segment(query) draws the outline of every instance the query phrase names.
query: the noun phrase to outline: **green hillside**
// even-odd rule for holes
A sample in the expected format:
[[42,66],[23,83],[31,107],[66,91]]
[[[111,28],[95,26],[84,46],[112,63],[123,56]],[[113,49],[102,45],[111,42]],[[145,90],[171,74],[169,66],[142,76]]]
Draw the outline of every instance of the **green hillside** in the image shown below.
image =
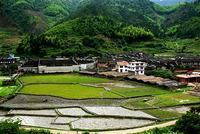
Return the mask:
[[191,54],[198,54],[199,49],[198,45],[200,33],[200,1],[198,0],[194,3],[181,4],[168,7],[163,7],[148,0],[0,0],[0,55],[6,55],[9,53],[15,53],[26,56],[46,57],[67,56],[84,56],[88,55],[103,56],[111,54],[136,50],[137,51],[143,51],[151,54],[174,55],[182,53]]
[[52,28],[43,34],[39,36],[29,36],[24,39],[17,49],[19,54],[26,54],[45,57],[54,57],[59,55],[62,56],[89,56],[87,55],[103,56],[115,53],[131,50],[131,49],[128,45],[129,42],[152,39],[155,36],[149,31],[147,31],[142,28],[138,28],[121,22],[119,22],[110,18],[101,16],[97,16],[93,17],[87,16],[64,22]]
[[169,14],[166,18],[164,25],[167,30],[166,31],[167,35],[184,38],[192,38],[199,37],[200,35],[199,28],[200,30],[200,24],[199,26],[200,18],[200,1],[197,0],[196,2],[192,3],[188,3],[184,5],[181,6]]
[[70,17],[71,18],[75,18],[83,16],[97,16],[99,15],[106,16],[117,19],[124,22],[132,24],[135,26],[143,27],[150,30],[155,34],[158,35],[162,33],[162,29],[160,26],[160,24],[164,18],[157,12],[154,7],[155,4],[151,2],[148,0],[102,0],[85,0],[79,5],[78,10],[73,13]]
[[20,42],[21,38],[21,36],[19,32],[16,27],[9,22],[5,17],[0,16],[0,56],[6,56],[11,53],[16,53],[17,44]]
[[2,15],[7,17],[7,18],[18,26],[23,32],[36,33],[40,33],[52,26],[61,21],[65,18],[74,10],[75,10],[80,0],[1,0],[0,3],[0,10]]

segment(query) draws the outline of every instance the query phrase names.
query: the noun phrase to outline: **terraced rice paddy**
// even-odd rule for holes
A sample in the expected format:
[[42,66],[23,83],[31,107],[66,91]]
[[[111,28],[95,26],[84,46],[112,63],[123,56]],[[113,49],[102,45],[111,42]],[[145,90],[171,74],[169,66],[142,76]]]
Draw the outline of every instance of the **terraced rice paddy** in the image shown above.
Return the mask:
[[114,116],[129,117],[143,118],[156,119],[156,118],[145,113],[141,111],[134,111],[130,110],[120,107],[85,107],[86,110],[97,115],[106,116]]
[[62,83],[66,84],[66,83],[70,84],[75,83],[73,84],[80,83],[98,83],[107,82],[110,80],[101,78],[86,76],[84,76],[76,74],[66,74],[64,75],[41,75],[25,76],[21,77],[20,79],[24,85],[31,84],[42,84],[46,83],[47,85],[47,83],[51,84],[53,83],[60,84],[58,83],[64,84]]
[[10,115],[28,115],[43,116],[48,116],[46,115],[51,116],[57,116],[57,112],[56,114],[55,110],[51,110],[50,109],[46,110],[12,110],[7,113]]
[[7,86],[5,87],[0,87],[0,97],[8,97],[8,96],[13,94],[14,93],[15,93],[17,86]]
[[[40,110],[14,110],[14,109],[8,112],[7,114],[0,116],[0,120],[10,119],[15,120],[20,120],[24,126],[26,126],[48,128],[67,130],[101,130],[118,129],[122,129],[138,127],[155,123],[156,119],[156,118],[153,117],[140,111],[136,111],[126,110],[122,108],[118,107],[107,107],[109,108],[101,107],[92,107],[95,109],[85,108],[87,107],[77,108],[69,107],[67,108],[52,109]],[[138,114],[142,114],[146,117],[148,117],[149,118],[143,119],[137,119],[133,117],[129,117],[129,116],[125,114],[128,112],[135,116]],[[107,114],[95,114],[99,111],[102,112],[102,109],[108,111],[103,113],[109,113],[110,118],[105,115]],[[113,110],[119,110],[120,114],[116,114],[117,112],[118,111],[113,112]],[[81,109],[85,109],[87,111],[85,111]],[[91,113],[95,111],[96,113]]]
[[67,125],[56,125],[52,124],[52,123],[55,118],[56,117],[46,117],[30,116],[15,116],[12,118],[10,119],[16,120],[20,120],[22,121],[22,125],[27,126],[37,127],[48,128],[59,129],[66,130],[70,130],[69,126]]
[[110,92],[105,91],[104,88],[99,88],[88,86],[84,86],[77,84],[36,84],[34,85],[28,85],[24,87],[21,91],[21,93],[39,95],[48,95],[61,97],[65,98],[76,99],[96,98],[120,98],[120,96],[112,93]]
[[72,129],[85,130],[111,130],[122,129],[131,128],[140,127],[152,124],[155,121],[146,120],[128,119],[124,119],[106,118],[82,118],[78,120],[71,123],[72,127]]
[[38,95],[48,95],[66,98],[71,99],[78,99],[99,98],[122,98],[133,97],[150,95],[159,94],[163,94],[168,93],[170,92],[159,87],[153,86],[137,83],[133,83],[122,81],[113,80],[102,78],[92,77],[88,76],[84,76],[76,74],[67,74],[65,75],[44,75],[28,76],[24,76],[20,78],[24,86],[24,87],[21,91],[21,93]]
[[59,109],[57,110],[60,115],[69,116],[88,116],[92,115],[84,111],[80,108],[62,108],[64,109]]
[[[20,78],[24,86],[16,97],[8,101],[1,105],[2,107],[14,109],[9,111],[6,117],[0,119],[4,119],[8,117],[15,119],[18,118],[22,120],[22,125],[29,126],[70,130],[99,131],[108,130],[125,129],[145,126],[150,125],[158,121],[162,121],[179,118],[182,114],[175,109],[167,109],[166,107],[181,105],[185,104],[200,103],[200,98],[179,92],[174,92],[160,87],[134,82],[123,81],[106,79],[107,78],[99,78],[74,74],[66,74],[64,75],[46,75],[24,76]],[[31,109],[29,110],[18,110],[20,109]],[[149,108],[156,108],[154,109],[147,109]]]
[[0,76],[0,97],[5,97],[5,98],[9,96],[10,95],[14,94],[17,88],[17,86],[2,86],[2,80],[6,79],[10,79],[10,77],[6,77],[2,76],[4,77]]
[[75,121],[79,119],[80,118],[68,117],[59,117],[55,119],[53,123],[53,124],[57,124],[60,125],[58,124],[63,125],[70,124],[70,123]]
[[167,107],[181,105],[185,104],[200,103],[200,98],[195,96],[192,96],[188,94],[185,94],[181,92],[176,92],[178,93],[174,93],[158,95],[151,97],[143,97],[132,99],[127,100],[123,105],[124,106],[128,108],[134,109],[135,108],[150,108],[163,107]]

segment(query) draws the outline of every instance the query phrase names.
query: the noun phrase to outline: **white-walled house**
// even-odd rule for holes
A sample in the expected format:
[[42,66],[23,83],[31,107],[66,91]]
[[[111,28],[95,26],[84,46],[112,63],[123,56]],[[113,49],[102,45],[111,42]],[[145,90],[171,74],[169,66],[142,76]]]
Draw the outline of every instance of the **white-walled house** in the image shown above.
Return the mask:
[[127,73],[128,72],[128,68],[126,67],[130,64],[126,61],[120,61],[122,62],[117,62],[117,71],[121,73]]
[[22,65],[19,68],[20,71],[25,72],[29,72],[42,74],[52,73],[64,73],[73,72],[77,72],[89,69],[94,69],[96,65],[96,61],[90,60],[79,60],[75,61],[70,59],[40,59],[38,60],[30,60],[26,62]]
[[145,73],[145,69],[147,65],[145,62],[136,61],[132,62],[122,61],[121,62],[117,62],[117,71],[120,73],[132,73],[136,75],[144,75]]

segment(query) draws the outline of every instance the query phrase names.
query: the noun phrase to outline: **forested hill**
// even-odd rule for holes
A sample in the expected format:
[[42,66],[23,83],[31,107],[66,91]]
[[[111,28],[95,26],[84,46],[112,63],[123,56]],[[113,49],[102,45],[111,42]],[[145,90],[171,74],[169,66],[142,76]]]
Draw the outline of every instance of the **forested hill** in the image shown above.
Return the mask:
[[136,26],[143,27],[147,29],[150,29],[155,34],[159,34],[162,30],[161,26],[160,28],[160,23],[163,19],[163,18],[155,8],[155,4],[148,0],[85,0],[79,5],[78,10],[73,13],[70,17],[70,19],[73,18],[77,18],[83,16],[96,16],[100,15],[109,17],[117,19],[117,20],[132,24]]
[[167,16],[166,17],[165,21],[163,25],[168,29],[167,32],[168,35],[173,36],[184,38],[190,38],[199,37],[200,35],[200,0],[198,0],[193,3],[188,3],[184,5],[182,5],[172,12]]
[[61,21],[65,18],[74,10],[75,10],[81,0],[0,0],[0,12],[1,16],[7,17],[9,20],[11,22],[17,26],[24,32],[34,33],[38,33],[42,32],[52,26]]
[[[135,48],[139,48],[148,52],[154,47],[154,41],[161,39],[163,45],[157,44],[159,52],[171,49],[177,48],[176,52],[185,45],[174,47],[170,47],[163,43],[165,39],[188,38],[195,38],[195,42],[200,36],[200,0],[198,0],[194,3],[189,3],[173,6],[175,7],[163,7],[148,0],[0,0],[0,37],[2,36],[3,41],[0,40],[0,54],[7,55],[11,49],[14,54],[17,47],[18,54],[28,56],[55,57],[59,55],[64,56],[84,56],[88,55],[103,56],[115,53],[136,50]],[[146,42],[153,40],[153,45],[149,44],[141,46],[140,42],[142,41]],[[195,49],[190,49],[190,53],[195,50],[198,43],[195,43]],[[19,43],[20,38],[24,39]],[[157,50],[151,53],[157,53]],[[2,24],[7,25],[5,28]],[[140,45],[134,45],[137,43]]]
[[[151,31],[158,37],[162,37],[166,34],[171,36],[188,37],[188,35],[192,37],[199,35],[194,32],[192,34],[188,34],[191,30],[197,31],[199,27],[199,10],[200,10],[198,2],[189,4],[189,3],[178,6],[174,8],[162,7],[154,3],[149,0],[0,0],[0,14],[3,18],[7,18],[8,22],[13,26],[18,27],[22,33],[34,33],[39,34],[64,21],[82,17],[85,16],[104,16],[112,18],[119,21],[134,25],[135,26],[144,28]],[[4,23],[3,20],[5,19],[1,19],[0,23]],[[188,25],[186,30],[182,28]]]
[[64,22],[52,28],[43,34],[41,35],[32,35],[25,38],[19,46],[17,50],[18,54],[23,54],[31,56],[31,55],[43,57],[55,57],[59,55],[62,56],[80,56],[78,57],[91,55],[100,56],[104,56],[116,53],[127,51],[133,49],[127,44],[134,41],[149,40],[154,38],[154,35],[150,31],[146,31],[142,28],[137,28],[132,25],[128,25],[124,23],[119,22],[110,18],[102,16],[97,16],[93,17],[87,16]]

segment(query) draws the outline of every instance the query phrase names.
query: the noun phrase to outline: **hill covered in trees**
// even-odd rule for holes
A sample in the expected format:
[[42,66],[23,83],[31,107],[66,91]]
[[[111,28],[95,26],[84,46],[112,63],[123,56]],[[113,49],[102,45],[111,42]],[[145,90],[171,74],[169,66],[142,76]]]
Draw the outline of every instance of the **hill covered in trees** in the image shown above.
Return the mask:
[[[153,54],[160,51],[165,52],[165,47],[167,52],[171,50],[172,46],[177,46],[177,50],[173,51],[173,53],[179,52],[178,48],[185,48],[185,42],[180,39],[177,42],[182,42],[180,44],[175,41],[178,38],[191,38],[191,40],[186,42],[194,42],[192,39],[195,39],[195,48],[187,49],[190,54],[194,49],[196,55],[198,41],[200,25],[200,2],[197,0],[193,3],[189,3],[168,7],[163,7],[148,0],[55,0],[0,0],[0,35],[2,37],[4,44],[0,43],[0,55],[10,53],[6,50],[12,50],[11,53],[15,53],[16,47],[18,54],[24,55],[48,57],[63,56],[83,56],[91,54],[91,55],[102,56],[113,53],[117,53],[139,49],[140,51],[151,52],[150,48],[143,44],[149,44],[153,43],[152,46],[161,42],[161,46],[158,46],[158,51],[153,50]],[[16,44],[19,46],[13,45],[4,45],[7,44]],[[9,36],[5,35],[5,33],[9,33]],[[2,25],[1,24],[6,24],[6,27]],[[20,36],[22,40],[20,44]],[[166,39],[170,42],[166,43]],[[170,43],[175,42],[175,44]]]
[[153,39],[154,37],[153,32],[147,31],[142,28],[134,27],[133,25],[129,25],[112,19],[107,17],[101,16],[87,16],[64,22],[54,27],[42,34],[38,36],[31,35],[26,37],[19,46],[17,50],[19,54],[31,54],[36,56],[47,57],[54,57],[59,55],[62,56],[88,56],[86,55],[104,56],[120,52],[126,51],[132,48],[126,43],[136,41]]
[[150,29],[154,34],[158,34],[159,35],[162,31],[162,29],[160,25],[163,19],[163,18],[155,8],[155,4],[148,0],[99,0],[86,0],[82,2],[81,2],[77,10],[70,15],[70,19],[79,17],[84,16],[100,16],[98,15],[106,16],[112,18],[114,18],[120,21],[131,24],[138,27],[142,27],[146,29]]
[[167,29],[166,33],[171,36],[174,36],[184,38],[192,38],[199,37],[200,35],[200,1],[198,0],[193,3],[188,3],[184,5],[182,5],[175,10],[169,14],[167,16],[163,25],[167,28]]
[[8,17],[9,21],[16,25],[18,28],[24,32],[33,33],[40,33],[52,26],[61,21],[65,18],[74,10],[75,10],[81,0],[1,0],[0,3],[0,10],[1,16]]

